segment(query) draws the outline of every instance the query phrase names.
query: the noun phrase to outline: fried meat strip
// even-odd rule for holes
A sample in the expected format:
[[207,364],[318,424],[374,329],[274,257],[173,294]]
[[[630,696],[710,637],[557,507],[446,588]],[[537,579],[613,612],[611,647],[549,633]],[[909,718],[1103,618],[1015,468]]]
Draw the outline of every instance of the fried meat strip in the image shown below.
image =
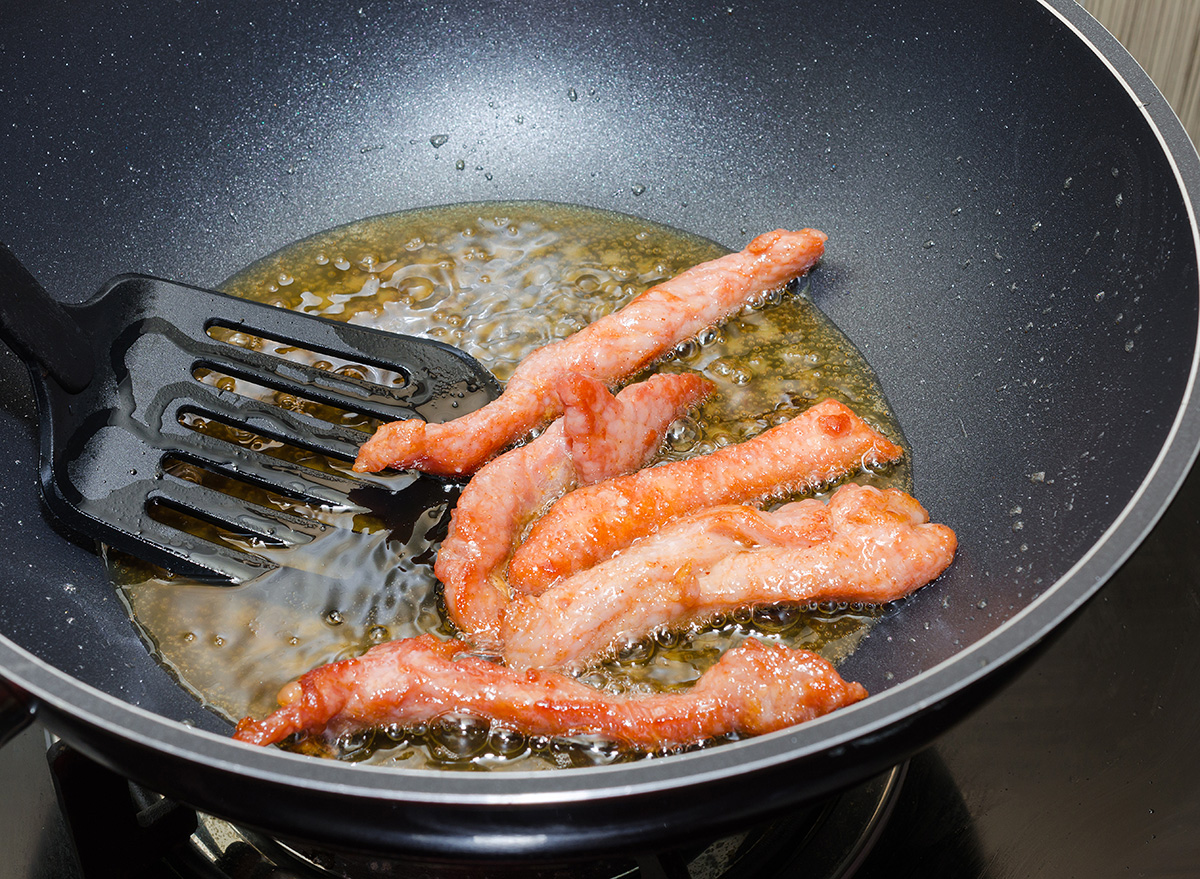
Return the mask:
[[711,393],[711,383],[696,374],[660,374],[630,386],[614,398],[600,381],[573,373],[559,382],[559,394],[565,405],[564,415],[533,441],[494,458],[479,469],[458,498],[448,533],[438,551],[434,571],[443,584],[446,609],[455,626],[482,647],[498,642],[499,628],[509,597],[502,569],[526,524],[552,500],[577,486],[633,471],[645,465],[659,449],[668,426]]
[[778,230],[758,236],[743,251],[700,264],[642,293],[618,312],[603,317],[573,335],[535,350],[520,363],[497,400],[467,415],[442,424],[430,424],[414,419],[383,424],[361,448],[353,468],[359,471],[412,468],[440,475],[462,475],[473,472],[480,464],[562,412],[555,386],[564,375],[577,372],[594,378],[611,387],[668,353],[679,343],[726,319],[759,294],[778,288],[808,270],[822,255],[826,236],[817,230],[806,229],[795,232]]
[[504,657],[512,668],[579,666],[600,659],[622,640],[698,622],[748,606],[780,603],[805,604],[825,601],[879,604],[902,598],[939,576],[952,561],[956,546],[955,532],[941,524],[930,524],[928,514],[916,500],[901,491],[848,484],[835,491],[827,505],[815,499],[794,502],[770,514],[742,506],[718,506],[678,520],[603,563],[567,578],[537,597],[517,598],[506,614]]
[[831,665],[818,655],[749,639],[727,653],[685,693],[642,696],[608,694],[563,675],[547,671],[519,672],[466,653],[466,644],[423,636],[380,644],[361,656],[317,668],[280,690],[281,708],[263,720],[242,719],[234,738],[257,745],[274,744],[297,732],[338,736],[365,728],[426,723],[445,715],[473,715],[531,735],[558,736],[589,734],[643,749],[672,749],[727,734],[758,735],[803,722],[865,698],[863,686],[843,681]]
[[811,489],[863,468],[898,460],[904,451],[877,432],[842,403],[830,399],[818,403],[796,417],[753,438],[706,455],[642,470],[576,490],[559,499],[534,525],[509,562],[508,583],[513,592],[538,595],[556,581],[591,566],[676,517],[719,504],[744,503]]

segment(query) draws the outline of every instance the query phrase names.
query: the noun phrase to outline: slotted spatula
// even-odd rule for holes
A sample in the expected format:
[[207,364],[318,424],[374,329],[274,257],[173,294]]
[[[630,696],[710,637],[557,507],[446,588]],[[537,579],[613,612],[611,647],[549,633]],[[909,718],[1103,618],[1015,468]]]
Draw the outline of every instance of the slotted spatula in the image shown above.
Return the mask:
[[[491,374],[467,354],[442,343],[337,322],[157,278],[129,274],[111,280],[95,297],[77,306],[53,300],[5,244],[0,244],[0,336],[31,368],[40,420],[40,485],[50,513],[72,529],[186,577],[221,583],[242,583],[278,566],[263,556],[204,539],[151,517],[151,508],[158,504],[273,545],[303,542],[325,527],[312,519],[254,504],[174,475],[163,464],[174,459],[311,505],[336,507],[372,480],[315,470],[197,432],[184,423],[198,417],[350,462],[367,434],[201,382],[196,375],[204,369],[308,400],[386,421],[414,417],[437,422],[464,414],[496,397],[500,386]],[[221,341],[223,329],[399,374],[398,383],[383,385]]]

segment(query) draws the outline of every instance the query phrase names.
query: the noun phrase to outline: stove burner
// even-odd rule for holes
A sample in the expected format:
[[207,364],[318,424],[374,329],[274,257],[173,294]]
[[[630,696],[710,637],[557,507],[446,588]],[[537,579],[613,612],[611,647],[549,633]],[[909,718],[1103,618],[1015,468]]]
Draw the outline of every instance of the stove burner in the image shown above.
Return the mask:
[[[387,860],[279,840],[235,826],[217,817],[194,813],[128,782],[132,808],[143,826],[154,830],[156,814],[177,825],[194,817],[195,830],[163,858],[172,876],[232,879],[249,876],[276,879],[471,879],[479,876],[530,879],[780,879],[846,879],[854,873],[876,842],[897,800],[908,769],[907,762],[859,786],[812,805],[802,807],[735,834],[649,854],[628,854],[584,861],[511,864]],[[92,873],[84,867],[84,879],[91,879]]]

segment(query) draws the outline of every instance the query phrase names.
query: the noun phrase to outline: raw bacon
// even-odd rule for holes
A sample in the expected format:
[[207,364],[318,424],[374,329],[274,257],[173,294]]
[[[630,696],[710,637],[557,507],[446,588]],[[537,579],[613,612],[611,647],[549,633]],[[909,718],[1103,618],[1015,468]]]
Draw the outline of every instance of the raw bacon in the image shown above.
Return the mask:
[[879,604],[902,598],[939,576],[952,561],[956,546],[955,532],[943,525],[933,524],[919,502],[901,491],[848,484],[836,490],[827,505],[813,498],[789,504],[770,514],[742,506],[720,506],[684,518],[639,541],[615,557],[556,584],[540,596],[516,599],[506,615],[504,659],[517,669],[587,664],[601,658],[623,639],[640,637],[658,629],[679,627],[748,606],[778,603],[805,604],[824,601]]
[[863,468],[898,460],[904,451],[872,428],[844,404],[826,399],[794,418],[751,439],[705,455],[640,471],[575,490],[558,501],[533,527],[509,563],[508,581],[512,591],[538,595],[554,582],[597,563],[679,515],[721,504],[750,502],[815,488]]
[[489,458],[562,412],[555,386],[568,373],[582,373],[613,387],[702,330],[726,319],[760,294],[778,288],[808,270],[822,255],[826,236],[817,230],[806,229],[794,232],[779,229],[756,237],[745,250],[694,267],[642,293],[619,311],[602,318],[569,337],[534,351],[517,367],[500,398],[474,412],[444,424],[429,424],[415,419],[384,424],[362,447],[354,466],[359,471],[412,468],[440,475],[467,475]]
[[560,736],[588,734],[643,749],[673,749],[727,734],[758,735],[803,722],[865,698],[862,685],[844,682],[829,663],[814,653],[748,640],[728,652],[685,693],[638,696],[610,695],[563,675],[545,671],[521,673],[469,654],[464,644],[425,635],[378,645],[361,656],[317,668],[280,690],[281,708],[260,722],[247,717],[238,724],[235,739],[259,745],[274,744],[299,731],[334,736],[372,727],[426,723],[446,715],[471,715],[533,735]]
[[483,647],[498,640],[500,623],[509,600],[502,569],[524,526],[552,500],[577,486],[636,470],[656,454],[668,426],[711,392],[711,383],[695,374],[660,374],[626,388],[614,398],[599,381],[572,373],[560,382],[559,393],[565,404],[565,415],[534,440],[485,463],[462,491],[436,559],[435,572],[441,582],[448,615],[461,632]]

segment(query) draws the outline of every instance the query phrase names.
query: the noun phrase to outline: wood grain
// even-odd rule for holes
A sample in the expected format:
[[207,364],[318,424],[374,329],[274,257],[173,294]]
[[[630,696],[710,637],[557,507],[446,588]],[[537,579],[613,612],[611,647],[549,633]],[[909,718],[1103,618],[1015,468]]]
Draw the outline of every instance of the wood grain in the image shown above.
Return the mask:
[[1120,41],[1149,75],[1175,111],[1194,142],[1200,139],[1200,10],[1198,0],[1082,0],[1081,5]]

